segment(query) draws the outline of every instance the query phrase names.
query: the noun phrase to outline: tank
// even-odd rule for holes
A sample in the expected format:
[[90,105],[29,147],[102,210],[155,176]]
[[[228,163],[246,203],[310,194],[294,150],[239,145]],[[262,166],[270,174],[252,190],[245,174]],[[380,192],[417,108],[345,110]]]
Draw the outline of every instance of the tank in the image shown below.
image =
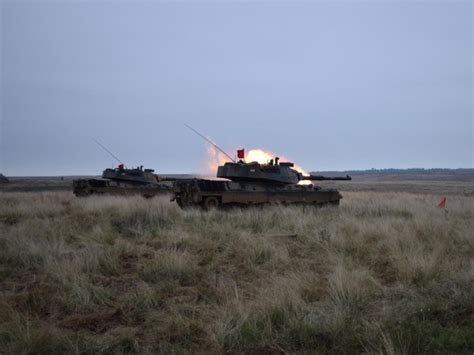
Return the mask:
[[81,179],[73,180],[73,191],[75,195],[81,197],[95,194],[128,195],[141,195],[145,197],[152,197],[159,194],[172,192],[172,183],[173,179],[164,179],[154,173],[154,169],[143,169],[143,166],[135,168],[126,168],[121,164],[116,168],[108,168],[103,171],[102,175],[102,179]]
[[301,181],[306,180],[312,181],[331,180],[351,180],[350,176],[342,177],[328,177],[303,174],[294,169],[294,164],[290,162],[279,162],[278,157],[265,164],[254,162],[247,163],[242,160],[235,162],[228,162],[217,168],[217,177],[223,180],[189,179],[174,182],[173,197],[180,207],[199,206],[205,209],[234,205],[242,206],[266,204],[271,203],[320,205],[338,205],[342,196],[336,189],[322,188],[313,184],[297,184]]

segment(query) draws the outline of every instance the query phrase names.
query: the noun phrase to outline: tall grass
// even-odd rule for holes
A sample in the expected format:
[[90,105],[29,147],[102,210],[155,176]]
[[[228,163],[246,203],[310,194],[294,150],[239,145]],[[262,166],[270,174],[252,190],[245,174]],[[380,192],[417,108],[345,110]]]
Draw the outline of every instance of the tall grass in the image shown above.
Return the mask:
[[0,201],[0,353],[59,353],[86,352],[143,353],[205,350],[215,352],[291,352],[352,353],[461,352],[473,350],[474,309],[474,198],[466,196],[448,196],[448,212],[436,208],[437,196],[400,193],[347,192],[339,208],[288,207],[279,205],[222,211],[181,210],[164,196],[148,200],[137,197],[94,197],[77,200],[70,193],[1,193]]

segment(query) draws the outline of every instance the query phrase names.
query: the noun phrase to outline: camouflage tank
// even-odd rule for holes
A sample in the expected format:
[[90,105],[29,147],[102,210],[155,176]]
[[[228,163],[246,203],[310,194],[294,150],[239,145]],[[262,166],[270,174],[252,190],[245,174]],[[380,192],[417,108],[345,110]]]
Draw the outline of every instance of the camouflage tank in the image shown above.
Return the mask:
[[116,168],[108,168],[103,171],[102,175],[102,179],[79,179],[73,181],[73,191],[76,196],[88,196],[94,194],[133,195],[138,194],[147,197],[152,197],[158,194],[164,193],[172,191],[172,179],[164,179],[154,173],[154,169],[143,169],[143,165],[137,168],[128,169],[121,164]]
[[218,167],[217,177],[225,180],[188,179],[176,181],[173,188],[174,198],[180,207],[200,206],[206,209],[229,205],[237,205],[241,206],[265,204],[277,202],[283,204],[338,205],[342,197],[336,189],[321,188],[312,184],[297,184],[301,181],[306,180],[312,181],[331,180],[351,180],[350,176],[342,177],[327,177],[310,175],[306,176],[294,169],[294,164],[290,162],[279,162],[278,157],[265,164],[254,162],[247,163],[242,160],[235,162],[228,162]]

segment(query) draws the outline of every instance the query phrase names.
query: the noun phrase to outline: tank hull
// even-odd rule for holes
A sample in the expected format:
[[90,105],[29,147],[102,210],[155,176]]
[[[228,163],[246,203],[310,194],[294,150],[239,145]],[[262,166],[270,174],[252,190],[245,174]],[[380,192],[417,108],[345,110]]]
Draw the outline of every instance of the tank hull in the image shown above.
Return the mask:
[[73,180],[73,193],[78,197],[86,197],[92,195],[120,195],[124,196],[133,195],[140,195],[149,198],[158,195],[172,192],[172,182],[164,182],[151,185],[135,184],[131,184],[123,182],[105,180],[95,179],[79,179],[77,180]]
[[188,179],[175,182],[173,188],[174,199],[180,207],[200,206],[206,209],[216,207],[236,205],[241,206],[259,205],[272,203],[293,204],[321,205],[330,204],[337,205],[342,197],[336,189],[323,189],[318,187],[305,185],[287,184],[273,184],[254,182],[248,182],[222,181],[198,179]]

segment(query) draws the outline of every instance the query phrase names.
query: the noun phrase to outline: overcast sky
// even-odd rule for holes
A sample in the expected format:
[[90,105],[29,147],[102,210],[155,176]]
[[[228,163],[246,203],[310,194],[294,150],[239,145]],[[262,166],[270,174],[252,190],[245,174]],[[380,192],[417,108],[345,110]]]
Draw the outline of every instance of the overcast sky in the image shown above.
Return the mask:
[[183,126],[186,122],[211,138],[233,154],[236,148],[263,148],[288,157],[308,170],[337,170],[370,168],[447,167],[473,167],[473,1],[315,1],[311,2],[277,1],[246,2],[188,1],[173,2],[145,1],[43,1],[1,0],[1,172],[7,175],[56,175],[97,174],[114,164],[114,160],[91,140],[95,137],[129,165],[145,165],[163,173],[199,172],[206,159],[206,147],[202,140]]

